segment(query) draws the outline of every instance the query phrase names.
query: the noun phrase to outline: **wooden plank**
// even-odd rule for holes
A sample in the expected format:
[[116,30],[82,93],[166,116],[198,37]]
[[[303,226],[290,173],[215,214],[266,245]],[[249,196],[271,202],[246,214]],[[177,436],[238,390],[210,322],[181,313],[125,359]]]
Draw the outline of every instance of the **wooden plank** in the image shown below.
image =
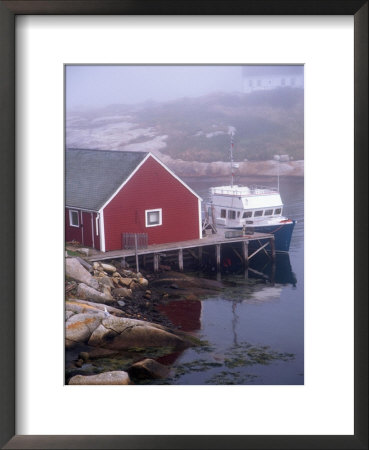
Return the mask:
[[262,277],[264,279],[268,280],[269,278],[266,274],[260,271],[250,268],[248,270],[257,275]]
[[268,244],[269,246],[269,242],[268,242],[261,247],[252,253],[248,258],[248,260],[249,260],[259,252],[264,249]]
[[[224,236],[213,235],[206,238],[179,242],[174,243],[158,244],[151,245],[144,249],[138,249],[138,254],[142,255],[147,254],[152,254],[156,252],[177,252],[178,248],[187,249],[193,249],[206,246],[219,245],[223,243],[233,243],[247,241],[254,241],[266,239],[270,240],[273,235],[269,234],[255,233],[252,237],[248,236],[246,240],[244,237],[225,239]],[[135,249],[130,249],[128,250],[119,250],[107,252],[103,252],[92,255],[86,260],[93,261],[98,261],[117,258],[135,256]]]
[[235,254],[240,260],[241,262],[245,262],[244,261],[242,257],[237,250],[233,247],[231,247],[232,250]]
[[[268,256],[269,259],[269,254],[268,253],[265,249],[265,248],[264,246],[263,250],[266,256]],[[261,247],[262,245],[262,244],[258,238],[258,242]]]
[[188,253],[195,259],[197,260],[199,259],[195,252],[193,250],[189,249],[187,249]]

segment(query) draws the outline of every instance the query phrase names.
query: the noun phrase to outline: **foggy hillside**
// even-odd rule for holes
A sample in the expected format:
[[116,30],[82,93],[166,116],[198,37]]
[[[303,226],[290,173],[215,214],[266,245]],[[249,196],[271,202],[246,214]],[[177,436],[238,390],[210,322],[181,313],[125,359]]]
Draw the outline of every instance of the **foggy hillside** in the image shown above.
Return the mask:
[[100,109],[68,112],[66,124],[67,128],[67,147],[149,151],[176,160],[208,162],[221,161],[229,161],[230,129],[235,128],[234,161],[259,161],[270,160],[276,154],[288,154],[292,160],[300,160],[304,159],[303,148],[303,89],[281,88],[269,91],[257,91],[249,94],[237,93],[217,93],[195,98],[185,98],[163,103],[149,102],[137,105],[113,105]]

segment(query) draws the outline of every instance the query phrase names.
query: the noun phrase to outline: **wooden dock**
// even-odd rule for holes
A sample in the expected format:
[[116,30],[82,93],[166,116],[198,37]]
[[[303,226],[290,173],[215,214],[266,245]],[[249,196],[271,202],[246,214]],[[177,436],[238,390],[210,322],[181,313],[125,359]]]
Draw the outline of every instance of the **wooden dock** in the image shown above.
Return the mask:
[[[270,244],[271,254],[272,259],[275,259],[275,255],[274,234],[259,233],[247,234],[235,237],[226,237],[226,231],[218,229],[217,234],[210,234],[201,239],[197,239],[170,243],[149,245],[145,248],[136,249],[127,249],[105,252],[99,252],[87,258],[90,262],[108,260],[120,259],[124,261],[128,258],[134,258],[137,271],[139,270],[139,260],[141,259],[144,265],[146,265],[146,257],[151,256],[154,271],[159,271],[160,258],[171,254],[176,256],[179,270],[183,270],[184,266],[184,251],[201,264],[204,250],[205,247],[213,247],[217,270],[220,271],[221,262],[222,246],[236,243],[239,248],[241,242],[241,251],[236,249],[235,245],[231,246],[232,250],[247,268],[250,259],[262,250],[266,252],[265,248]],[[257,244],[257,249],[251,254],[249,254],[249,243],[254,240]]]

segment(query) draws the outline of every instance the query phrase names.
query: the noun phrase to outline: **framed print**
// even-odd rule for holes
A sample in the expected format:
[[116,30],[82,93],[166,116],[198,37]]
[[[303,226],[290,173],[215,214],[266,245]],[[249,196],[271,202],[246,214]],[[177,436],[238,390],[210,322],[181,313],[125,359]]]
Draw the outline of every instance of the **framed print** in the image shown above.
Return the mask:
[[[306,2],[280,2],[277,8],[269,2],[222,5],[182,3],[171,6],[159,3],[149,8],[139,2],[129,6],[125,1],[27,2],[1,1],[1,102],[2,194],[6,207],[1,221],[4,253],[2,260],[1,345],[1,444],[6,448],[284,448],[367,448],[367,149],[367,29],[368,5],[363,1],[323,2],[317,6]],[[69,261],[81,261],[77,240],[90,248],[99,245],[99,251],[116,251],[116,244],[137,249],[112,271],[102,260],[90,270],[94,280],[116,283],[109,291],[118,307],[118,300],[129,306],[132,319],[141,320],[147,309],[137,310],[127,297],[117,299],[126,287],[134,291],[136,284],[152,282],[139,249],[160,243],[162,229],[178,243],[182,235],[191,240],[200,229],[200,214],[197,227],[167,228],[171,213],[165,201],[145,201],[152,193],[142,193],[145,200],[125,231],[109,229],[109,192],[119,192],[108,183],[130,165],[112,153],[111,177],[100,184],[91,204],[83,204],[67,190],[87,166],[85,178],[108,162],[104,159],[91,168],[91,148],[83,142],[84,133],[100,147],[125,138],[124,130],[134,133],[123,146],[137,146],[151,138],[160,146],[163,140],[144,112],[135,114],[136,128],[122,122],[123,110],[116,107],[93,116],[87,107],[77,118],[70,116],[68,103],[84,97],[86,104],[103,89],[104,98],[113,93],[109,104],[120,104],[135,92],[149,92],[141,101],[155,103],[157,92],[149,89],[159,67],[163,67],[160,86],[170,102],[171,87],[200,89],[201,77],[173,75],[171,81],[164,70],[211,67],[206,88],[217,90],[218,67],[263,67],[304,66],[303,101],[290,117],[290,123],[304,117],[303,139],[298,133],[288,148],[285,141],[267,154],[279,165],[303,143],[305,162],[305,247],[304,266],[296,279],[305,278],[303,315],[296,319],[296,305],[302,304],[297,290],[290,288],[289,308],[283,309],[283,299],[275,303],[275,324],[267,320],[271,310],[264,307],[263,323],[251,320],[260,302],[247,309],[247,321],[235,299],[232,318],[220,298],[211,318],[203,308],[199,317],[210,326],[206,340],[213,344],[211,330],[217,328],[216,339],[228,340],[227,327],[233,327],[235,339],[249,336],[253,327],[266,329],[254,333],[252,352],[261,344],[255,369],[265,356],[284,356],[281,362],[263,365],[264,371],[242,372],[243,356],[220,346],[211,352],[196,356],[197,366],[172,363],[177,375],[170,383],[139,383],[132,386],[71,386],[73,378],[92,375],[83,371],[92,367],[97,376],[101,368],[81,351],[64,364],[64,217],[68,226],[65,231]],[[178,139],[172,148],[182,147],[181,163],[190,157],[180,128],[189,127],[192,147],[207,164],[206,143],[230,138],[231,166],[240,172],[257,155],[250,153],[249,137],[259,126],[251,114],[247,137],[236,123],[235,130],[217,127],[218,115],[196,129],[182,107],[180,120],[174,113],[169,118]],[[183,203],[191,214],[199,214],[197,187],[170,163],[154,153],[135,163],[129,154],[131,169],[126,175],[132,182],[144,172],[147,181],[156,173],[155,187],[170,174],[171,188],[190,200]],[[283,339],[294,327],[299,330],[304,322],[304,361],[299,370],[305,377],[292,379],[286,368],[295,366],[294,354],[283,347]],[[258,107],[256,97],[270,80],[243,70],[243,92],[238,98],[254,99],[253,114]],[[232,264],[246,256],[241,245],[230,250],[230,256],[214,250],[214,267],[229,276]],[[263,333],[274,328],[282,350],[289,354],[268,353]],[[180,271],[191,259],[198,259],[197,249],[176,251],[174,264]],[[96,73],[88,70],[98,66],[112,69],[119,66],[125,70],[97,83]],[[127,80],[127,67],[140,87],[120,92],[112,79]],[[237,220],[237,207],[212,212],[218,223]],[[71,322],[76,313],[74,292],[82,286],[68,277]],[[287,75],[282,87],[301,94],[298,75]],[[115,313],[107,303],[97,314],[102,325]],[[235,123],[236,115],[224,93],[222,108]],[[262,208],[262,217],[284,214],[274,205]],[[225,231],[233,241],[251,235],[242,230]],[[142,292],[146,308],[156,293],[146,287]],[[171,265],[171,261],[152,259],[153,269]],[[272,240],[256,250],[273,253]],[[69,155],[64,162],[64,150],[69,147],[83,147]],[[161,131],[169,116],[161,105]],[[179,280],[167,288],[178,294]],[[270,107],[267,117],[276,121],[275,111]],[[196,104],[198,95],[183,90]],[[231,374],[233,386],[221,385]],[[256,383],[244,376],[251,374],[263,382]],[[260,205],[251,212],[257,221]],[[203,121],[197,102],[198,122]],[[212,111],[220,111],[219,99]],[[218,318],[223,310],[224,327]],[[267,140],[266,124],[261,135]],[[191,297],[191,308],[199,301]],[[108,295],[98,284],[98,292]],[[210,183],[214,195],[220,194]],[[211,96],[213,91],[198,91]],[[127,154],[134,148],[122,148]]]

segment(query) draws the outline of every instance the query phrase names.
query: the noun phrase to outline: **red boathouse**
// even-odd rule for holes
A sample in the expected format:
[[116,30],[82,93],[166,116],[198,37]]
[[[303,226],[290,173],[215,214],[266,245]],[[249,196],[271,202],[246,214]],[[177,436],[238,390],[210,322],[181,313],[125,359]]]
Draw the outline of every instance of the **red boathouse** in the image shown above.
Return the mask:
[[66,154],[66,203],[65,236],[66,241],[76,240],[84,245],[104,251],[123,249],[123,233],[147,233],[148,245],[196,239],[201,238],[201,198],[153,154],[144,152],[129,152],[75,149],[67,149]]

